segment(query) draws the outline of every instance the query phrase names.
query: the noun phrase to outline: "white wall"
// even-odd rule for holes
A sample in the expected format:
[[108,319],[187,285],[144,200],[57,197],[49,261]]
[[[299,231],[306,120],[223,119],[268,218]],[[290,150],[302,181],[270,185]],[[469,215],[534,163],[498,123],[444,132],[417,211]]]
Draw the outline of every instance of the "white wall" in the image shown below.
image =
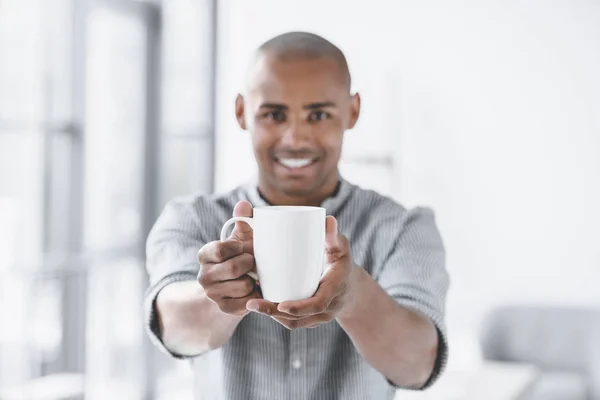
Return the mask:
[[454,279],[451,309],[462,315],[466,325],[490,304],[506,301],[548,302],[560,304],[600,304],[600,79],[600,6],[591,2],[566,2],[543,6],[541,2],[518,8],[498,5],[465,9],[452,8],[412,9],[398,21],[398,33],[402,40],[399,64],[402,122],[401,174],[397,177],[401,183],[400,199],[407,203],[429,203],[436,209],[449,251],[449,263]]
[[[513,302],[600,305],[600,73],[600,2],[558,2],[529,1],[509,6],[500,1],[449,6],[443,2],[414,6],[405,1],[394,4],[383,0],[364,2],[320,1],[228,0],[229,7],[221,6],[218,101],[218,149],[217,182],[220,190],[245,180],[254,165],[247,135],[236,128],[232,106],[250,52],[264,40],[283,31],[301,29],[325,35],[346,52],[357,88],[363,95],[364,114],[357,129],[347,135],[346,154],[393,155],[395,162],[393,170],[373,183],[350,168],[348,178],[390,192],[405,205],[426,204],[435,208],[448,251],[448,265],[452,278],[448,318],[453,333],[472,335],[482,312],[496,303]],[[371,169],[366,177],[376,175]]]

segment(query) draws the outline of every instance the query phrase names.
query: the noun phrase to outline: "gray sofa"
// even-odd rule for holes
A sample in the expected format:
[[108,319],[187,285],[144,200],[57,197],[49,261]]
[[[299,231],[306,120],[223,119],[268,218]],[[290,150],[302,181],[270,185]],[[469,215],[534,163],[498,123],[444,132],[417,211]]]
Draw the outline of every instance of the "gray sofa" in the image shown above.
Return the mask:
[[534,364],[542,371],[538,378],[529,389],[519,400],[600,400],[600,310],[569,308],[512,306],[495,309],[485,317],[479,333],[479,338],[484,359],[507,362],[524,362]]

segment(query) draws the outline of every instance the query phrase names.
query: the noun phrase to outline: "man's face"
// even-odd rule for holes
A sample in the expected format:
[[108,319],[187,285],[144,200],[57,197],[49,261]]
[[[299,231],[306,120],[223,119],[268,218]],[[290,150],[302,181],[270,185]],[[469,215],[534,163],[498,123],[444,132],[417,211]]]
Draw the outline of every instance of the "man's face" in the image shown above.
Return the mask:
[[245,98],[239,96],[236,103],[236,114],[241,127],[251,132],[254,152],[259,167],[260,179],[270,188],[288,196],[309,196],[319,191],[322,186],[337,179],[337,166],[341,153],[344,131],[353,127],[358,117],[360,103],[358,95],[350,96],[342,69],[333,59],[323,58],[308,60],[281,61],[274,57],[262,55],[250,76],[250,80]]

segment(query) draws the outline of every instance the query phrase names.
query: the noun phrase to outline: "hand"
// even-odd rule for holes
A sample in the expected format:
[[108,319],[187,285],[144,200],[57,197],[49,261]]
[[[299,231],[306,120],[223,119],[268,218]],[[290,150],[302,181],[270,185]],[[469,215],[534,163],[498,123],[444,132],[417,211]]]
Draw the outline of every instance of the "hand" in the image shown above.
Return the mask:
[[[198,277],[198,281],[203,288],[207,297],[216,304],[222,312],[241,317],[248,313],[246,306],[248,300],[261,297],[260,290],[253,279],[246,274],[251,271],[256,271],[253,250],[253,231],[245,222],[236,222],[233,232],[227,242],[215,241],[207,244],[201,248],[198,254],[198,259],[201,266]],[[251,204],[246,201],[240,201],[235,206],[233,216],[239,216],[252,217],[253,210]]]
[[348,239],[338,232],[336,219],[329,215],[326,220],[326,272],[322,279],[316,292],[311,298],[304,300],[283,302],[278,305],[263,299],[250,300],[247,305],[249,310],[271,316],[280,323],[290,329],[303,328],[313,328],[334,319],[339,315],[350,310],[353,302],[353,294],[352,290],[358,268],[354,263],[351,256]]

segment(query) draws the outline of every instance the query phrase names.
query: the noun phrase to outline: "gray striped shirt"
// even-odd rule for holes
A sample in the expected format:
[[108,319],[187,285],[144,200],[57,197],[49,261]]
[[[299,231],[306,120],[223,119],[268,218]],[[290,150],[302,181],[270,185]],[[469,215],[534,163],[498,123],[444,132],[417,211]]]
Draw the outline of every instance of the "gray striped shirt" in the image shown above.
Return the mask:
[[[313,329],[289,330],[267,316],[250,312],[242,321],[227,344],[221,348],[190,358],[195,372],[195,399],[217,400],[312,399],[316,400],[393,399],[396,388],[362,358],[343,329],[334,321]],[[375,192],[364,190],[341,179],[336,195],[325,200],[322,206],[337,219],[340,232],[349,239],[355,263],[363,267],[400,305],[420,312],[429,317],[438,329],[440,342],[435,369],[426,386],[431,385],[443,370],[447,359],[447,344],[444,321],[445,300],[450,280],[444,266],[445,253],[432,211],[426,208],[406,209],[392,200]],[[233,206],[240,200],[247,199],[255,206],[266,205],[253,183],[224,194],[212,195],[195,194],[173,200],[167,205],[150,233],[147,243],[147,266],[150,282],[145,304],[147,323],[152,340],[163,350],[169,352],[159,340],[154,301],[159,291],[171,282],[196,279],[198,273],[197,252],[206,243],[217,240],[223,223],[232,216]]]

